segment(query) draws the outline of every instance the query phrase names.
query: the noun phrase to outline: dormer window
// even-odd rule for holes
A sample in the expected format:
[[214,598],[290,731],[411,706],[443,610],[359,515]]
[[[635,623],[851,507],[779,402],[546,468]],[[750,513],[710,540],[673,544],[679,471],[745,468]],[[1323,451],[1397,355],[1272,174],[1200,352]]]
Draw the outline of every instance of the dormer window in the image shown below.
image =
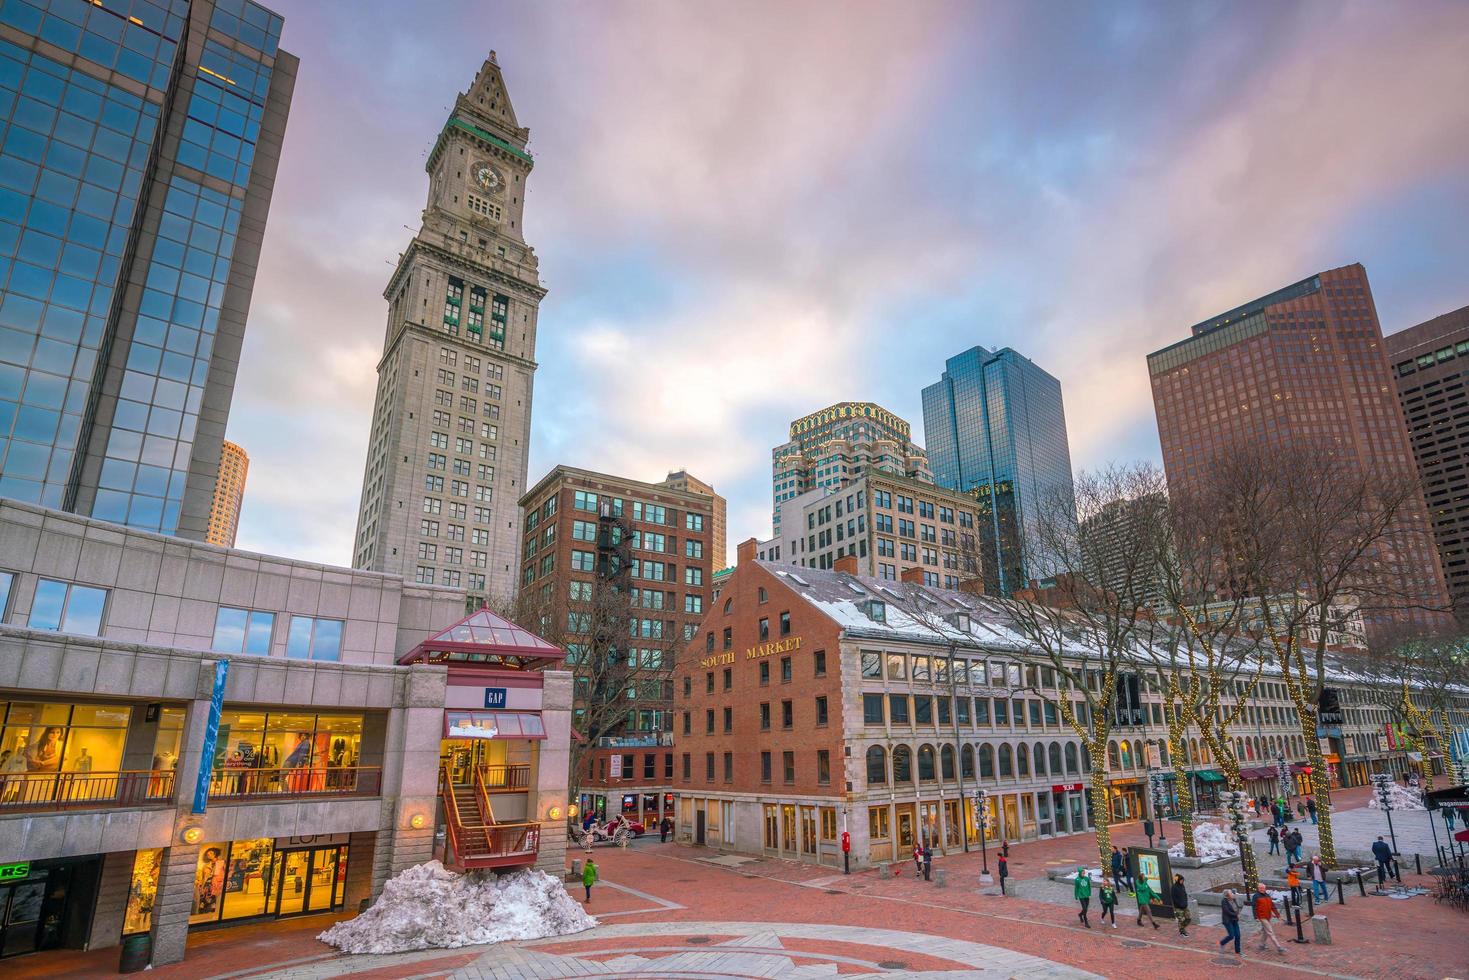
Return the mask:
[[881,623],[886,623],[886,603],[879,600],[870,600],[866,605],[866,614],[873,621]]

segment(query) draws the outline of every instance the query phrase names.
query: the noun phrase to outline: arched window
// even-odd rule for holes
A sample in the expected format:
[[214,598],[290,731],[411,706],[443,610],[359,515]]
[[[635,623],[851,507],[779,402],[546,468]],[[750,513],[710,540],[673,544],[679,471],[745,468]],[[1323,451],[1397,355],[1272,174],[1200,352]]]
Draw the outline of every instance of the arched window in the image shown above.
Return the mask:
[[1090,754],[1089,747],[1084,744],[1080,746],[1082,766],[1082,773],[1091,773],[1093,764]]
[[981,778],[990,779],[995,779],[994,755],[993,748],[989,743],[985,743],[980,746],[979,753],[979,769]]
[[1130,750],[1127,742],[1123,741],[1121,745],[1120,756],[1118,752],[1118,746],[1115,742],[1109,744],[1109,764],[1114,769],[1124,769],[1131,768]]
[[944,781],[953,781],[955,778],[955,759],[953,747],[949,745],[944,745],[940,752],[940,756],[941,776]]
[[1061,764],[1062,752],[1060,743],[1056,742],[1052,742],[1049,746],[1048,752],[1050,765],[1050,771],[1053,775],[1057,775],[1061,774]]
[[1018,776],[1027,777],[1030,775],[1029,754],[1026,744],[1022,743],[1016,747],[1016,771]]
[[[1169,753],[1169,748],[1166,740],[1159,740],[1157,743],[1159,748],[1160,758],[1160,766],[1167,767],[1171,765]],[[1186,744],[1181,746],[1186,754]]]
[[867,781],[869,785],[882,785],[887,783],[886,762],[886,752],[881,746],[872,746],[866,752]]
[[1143,768],[1146,764],[1147,757],[1145,753],[1141,742],[1134,740],[1132,743],[1132,754],[1134,767],[1139,768]]
[[1034,760],[1034,771],[1037,776],[1046,775],[1046,769],[1045,746],[1040,743],[1036,743],[1033,748]]
[[1011,747],[1007,744],[1002,743],[999,747],[998,754],[998,772],[1000,777],[1013,777],[1012,751]]
[[912,762],[911,751],[907,746],[900,745],[892,749],[892,759],[893,779],[894,783],[912,783],[911,763]]
[[1187,741],[1182,745],[1186,755],[1185,763],[1198,763],[1200,755],[1200,742],[1195,738]]
[[1212,764],[1212,757],[1207,742],[1199,742],[1197,746],[1197,758],[1200,763],[1205,764]]
[[1121,767],[1117,742],[1109,742],[1108,749],[1108,765],[1109,771],[1118,771]]
[[723,609],[723,613],[728,616],[732,610],[732,596],[731,598],[727,598]]
[[1064,749],[1066,770],[1067,774],[1078,774],[1078,760],[1077,745],[1074,743],[1067,743]]
[[973,779],[975,776],[975,767],[974,750],[972,745],[966,744],[961,748],[960,759],[960,769],[961,779]]
[[918,773],[920,781],[932,781],[936,778],[935,771],[935,757],[933,748],[928,745],[922,745],[918,752]]

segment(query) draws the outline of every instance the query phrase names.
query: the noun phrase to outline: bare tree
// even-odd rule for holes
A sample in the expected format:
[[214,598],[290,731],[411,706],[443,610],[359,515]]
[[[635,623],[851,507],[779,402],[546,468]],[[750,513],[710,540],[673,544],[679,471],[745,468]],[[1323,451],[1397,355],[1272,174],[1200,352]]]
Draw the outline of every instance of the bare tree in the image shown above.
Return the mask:
[[1289,452],[1242,442],[1220,453],[1193,483],[1196,505],[1207,515],[1219,548],[1212,580],[1219,595],[1246,600],[1295,708],[1311,768],[1311,784],[1317,807],[1322,858],[1335,864],[1329,776],[1317,735],[1317,706],[1327,682],[1328,654],[1358,607],[1367,623],[1416,622],[1428,625],[1446,608],[1416,477],[1405,471],[1364,468],[1339,447],[1300,443]]
[[1154,529],[1148,521],[1133,529],[1109,520],[1119,505],[1164,493],[1162,474],[1148,465],[1116,466],[1078,476],[1070,493],[1054,492],[1044,496],[1026,522],[1027,560],[1032,581],[1029,586],[997,599],[1029,649],[1027,660],[1051,669],[1060,680],[1054,694],[1031,682],[1034,692],[1055,705],[1065,725],[1077,735],[1091,760],[1092,815],[1102,867],[1110,862],[1110,809],[1107,780],[1109,738],[1117,719],[1119,682],[1125,673],[1138,670],[1153,645],[1166,637],[1167,626],[1147,603],[1155,573]]
[[1445,636],[1388,637],[1373,645],[1365,657],[1350,660],[1344,667],[1371,682],[1367,689],[1377,705],[1392,713],[1421,757],[1426,791],[1434,789],[1434,773],[1430,754],[1435,747],[1443,755],[1446,771],[1454,785],[1463,785],[1468,778],[1462,760],[1454,757],[1449,740],[1453,732],[1449,713],[1459,710],[1469,681],[1469,660],[1466,655],[1464,638],[1456,632]]

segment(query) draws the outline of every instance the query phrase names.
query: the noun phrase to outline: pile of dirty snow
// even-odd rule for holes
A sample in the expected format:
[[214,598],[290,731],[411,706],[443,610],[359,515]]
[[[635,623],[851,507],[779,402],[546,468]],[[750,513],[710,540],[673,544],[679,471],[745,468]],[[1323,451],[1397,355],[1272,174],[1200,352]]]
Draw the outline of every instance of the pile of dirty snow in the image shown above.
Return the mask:
[[598,922],[567,894],[559,881],[544,872],[526,869],[499,878],[490,872],[453,873],[436,860],[407,869],[387,882],[381,895],[369,909],[354,919],[339,922],[317,938],[348,953],[388,953],[431,948],[445,948],[567,935],[595,927]]
[[[1393,810],[1425,810],[1421,795],[1418,791],[1397,783],[1391,783],[1389,790],[1389,799]],[[1375,786],[1373,794],[1369,801],[1368,806],[1374,809],[1381,809],[1382,805],[1378,798]]]
[[[1194,826],[1194,838],[1197,858],[1202,861],[1209,862],[1238,856],[1239,848],[1232,835],[1213,823],[1202,822]],[[1185,856],[1185,844],[1181,841],[1169,847],[1169,854],[1172,858]]]

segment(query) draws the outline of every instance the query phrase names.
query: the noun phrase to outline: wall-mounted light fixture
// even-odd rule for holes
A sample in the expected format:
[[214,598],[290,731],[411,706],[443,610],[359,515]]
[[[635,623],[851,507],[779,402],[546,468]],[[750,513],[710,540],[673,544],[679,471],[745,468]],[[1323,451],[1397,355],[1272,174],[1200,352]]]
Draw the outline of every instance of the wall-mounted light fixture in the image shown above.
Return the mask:
[[421,813],[412,815],[409,821],[409,825],[412,829],[419,830],[425,826],[426,822],[425,816]]
[[182,839],[189,844],[196,844],[200,842],[203,836],[202,831],[199,827],[194,826],[186,829],[182,835]]
[[575,804],[571,804],[568,808],[568,816],[574,818],[578,813],[578,808]]
[[560,820],[562,813],[560,806],[552,806],[549,811],[549,816],[551,820]]

